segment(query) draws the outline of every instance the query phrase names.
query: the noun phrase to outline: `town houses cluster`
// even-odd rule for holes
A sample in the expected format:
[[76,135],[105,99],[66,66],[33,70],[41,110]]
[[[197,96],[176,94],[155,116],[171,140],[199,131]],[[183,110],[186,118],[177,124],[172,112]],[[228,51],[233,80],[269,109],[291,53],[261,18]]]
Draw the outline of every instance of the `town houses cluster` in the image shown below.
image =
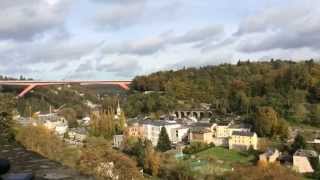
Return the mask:
[[[150,140],[153,146],[157,146],[162,127],[165,129],[173,149],[176,148],[180,152],[183,147],[193,143],[198,142],[242,151],[251,149],[258,150],[259,139],[257,135],[252,129],[251,125],[241,122],[241,117],[230,114],[224,117],[216,116],[211,113],[209,118],[205,118],[203,110],[196,110],[188,111],[187,110],[174,112],[169,115],[163,115],[157,120],[146,117],[135,118],[127,120],[123,134],[118,134],[113,136],[113,148],[121,148],[125,139],[130,137]],[[70,145],[78,146],[82,146],[89,134],[88,129],[91,119],[87,117],[77,120],[79,125],[77,128],[70,128],[66,119],[60,116],[56,113],[43,114],[39,113],[34,117],[27,118],[19,116],[15,117],[16,121],[23,126],[31,125],[36,126],[41,125],[54,133],[64,141]],[[291,167],[296,171],[300,173],[310,173],[314,172],[312,165],[313,159],[320,159],[318,153],[312,150],[298,149],[292,156],[281,153],[278,149],[269,148],[259,156],[259,162],[264,164],[279,162],[285,165]],[[115,119],[119,118],[122,111],[119,104],[115,113]],[[316,139],[308,144],[320,144],[320,140]]]
[[[192,143],[193,142],[200,142],[209,144],[213,144],[216,146],[222,146],[227,147],[231,149],[235,149],[246,150],[250,148],[257,149],[258,145],[258,138],[256,133],[252,131],[250,125],[240,123],[235,120],[227,120],[219,122],[212,122],[206,119],[197,121],[187,119],[183,119],[173,118],[175,120],[169,120],[170,118],[166,120],[138,120],[128,121],[128,126],[125,132],[124,136],[141,138],[150,140],[155,147],[157,145],[160,132],[163,127],[165,128],[172,145]],[[119,144],[118,140],[115,139],[116,144]]]

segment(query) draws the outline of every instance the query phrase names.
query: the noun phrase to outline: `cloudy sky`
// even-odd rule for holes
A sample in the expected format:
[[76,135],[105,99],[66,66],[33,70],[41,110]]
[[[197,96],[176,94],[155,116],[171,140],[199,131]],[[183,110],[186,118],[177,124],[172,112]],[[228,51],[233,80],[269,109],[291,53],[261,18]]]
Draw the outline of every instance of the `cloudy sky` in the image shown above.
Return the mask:
[[130,79],[135,76],[160,70],[173,69],[193,66],[197,67],[210,64],[234,63],[240,60],[267,60],[271,58],[280,58],[297,60],[314,58],[318,59],[320,55],[320,1],[315,0],[189,0],[46,0],[0,0],[0,74],[15,76],[23,75],[37,79],[117,79],[121,80]]

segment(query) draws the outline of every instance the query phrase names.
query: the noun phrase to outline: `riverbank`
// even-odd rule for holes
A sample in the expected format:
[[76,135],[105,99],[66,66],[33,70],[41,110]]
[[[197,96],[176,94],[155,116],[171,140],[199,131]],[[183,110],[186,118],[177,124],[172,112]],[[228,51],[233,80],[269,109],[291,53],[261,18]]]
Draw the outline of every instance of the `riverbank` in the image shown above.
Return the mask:
[[33,152],[28,151],[20,145],[14,142],[10,143],[4,140],[0,140],[0,158],[8,159],[11,164],[11,168],[9,173],[33,173],[37,179],[41,180],[44,179],[74,180],[72,179],[81,180],[90,180],[95,178],[81,175],[80,173],[73,169],[64,166],[59,163],[52,161],[37,154]]

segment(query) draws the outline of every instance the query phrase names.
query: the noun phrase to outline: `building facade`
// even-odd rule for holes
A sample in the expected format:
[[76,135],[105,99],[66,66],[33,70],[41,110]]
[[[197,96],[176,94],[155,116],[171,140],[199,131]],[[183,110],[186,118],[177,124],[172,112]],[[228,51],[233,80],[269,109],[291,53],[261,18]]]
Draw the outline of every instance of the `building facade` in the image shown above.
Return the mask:
[[144,134],[143,126],[141,125],[137,122],[129,124],[125,131],[125,135],[129,137],[143,138]]
[[229,139],[229,149],[236,149],[243,150],[247,150],[251,147],[256,150],[257,149],[258,139],[257,134],[253,132],[235,131],[233,131],[231,136]]
[[158,142],[160,132],[163,126],[164,128],[165,126],[166,131],[171,142],[174,142],[176,137],[175,130],[176,129],[181,127],[182,125],[175,122],[176,121],[170,121],[156,120],[152,121],[151,120],[147,121],[143,121],[142,123],[143,131],[143,137],[151,141],[154,146],[156,146]]

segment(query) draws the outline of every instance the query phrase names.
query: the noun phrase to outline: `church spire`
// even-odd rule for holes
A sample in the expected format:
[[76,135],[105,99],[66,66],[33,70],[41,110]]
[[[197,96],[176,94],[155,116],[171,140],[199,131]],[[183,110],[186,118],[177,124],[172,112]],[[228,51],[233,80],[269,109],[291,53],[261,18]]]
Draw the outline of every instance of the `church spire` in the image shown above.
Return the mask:
[[120,104],[118,99],[117,111],[116,109],[116,113],[119,117],[121,114],[121,109]]

